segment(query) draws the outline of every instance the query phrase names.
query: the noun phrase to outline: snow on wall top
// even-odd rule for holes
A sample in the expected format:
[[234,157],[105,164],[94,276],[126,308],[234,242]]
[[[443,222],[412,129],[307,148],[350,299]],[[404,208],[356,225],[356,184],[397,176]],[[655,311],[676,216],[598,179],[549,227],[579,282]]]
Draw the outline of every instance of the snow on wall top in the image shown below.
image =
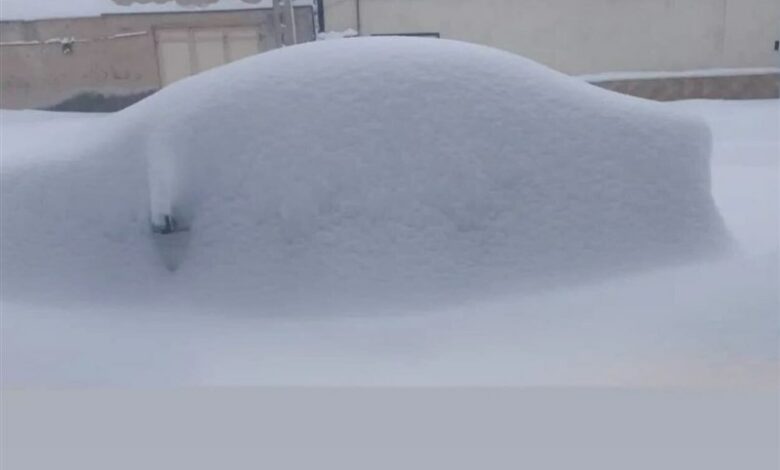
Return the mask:
[[725,68],[679,71],[611,72],[581,75],[577,77],[591,83],[627,80],[644,80],[674,78],[691,78],[714,77],[744,76],[755,75],[771,75],[780,74],[780,67],[772,67],[768,68]]
[[[29,20],[45,18],[60,18],[90,16],[98,16],[104,14],[139,13],[152,13],[184,11],[211,11],[231,9],[270,8],[273,0],[220,0],[204,2],[186,2],[177,3],[171,0],[149,0],[139,3],[129,3],[124,0],[67,0],[0,0],[0,20]],[[295,5],[312,5],[312,0],[295,0]]]
[[[53,295],[57,290],[77,291],[93,300],[96,293],[119,288],[133,298],[177,297],[221,306],[235,301],[264,311],[307,305],[307,311],[420,301],[460,301],[466,296],[537,287],[688,260],[723,249],[728,239],[709,191],[710,133],[705,123],[656,103],[607,92],[504,51],[452,41],[412,38],[362,38],[318,42],[268,52],[182,81],[111,117],[102,119],[88,150],[57,146],[58,160],[39,169],[20,164],[3,173],[4,281],[9,291]],[[171,214],[189,230],[178,270],[168,274],[154,252],[149,231],[150,203],[152,216]]]

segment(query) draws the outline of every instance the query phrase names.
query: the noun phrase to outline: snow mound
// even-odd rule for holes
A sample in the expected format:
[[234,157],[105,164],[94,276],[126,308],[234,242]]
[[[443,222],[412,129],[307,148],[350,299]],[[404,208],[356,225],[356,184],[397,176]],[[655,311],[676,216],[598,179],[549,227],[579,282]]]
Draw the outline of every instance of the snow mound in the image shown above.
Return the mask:
[[[194,302],[233,300],[260,307],[308,303],[322,307],[343,301],[354,307],[384,300],[447,298],[495,290],[516,289],[686,261],[720,251],[729,241],[710,194],[710,133],[705,123],[654,103],[606,92],[506,52],[452,41],[412,38],[364,38],[312,43],[270,52],[189,78],[110,118],[112,144],[97,143],[65,169],[43,168],[37,184],[28,183],[23,171],[4,172],[3,196],[16,196],[14,211],[4,215],[3,251],[13,259],[3,267],[16,283],[32,253],[40,273],[83,278],[80,287],[117,284],[187,298]],[[150,205],[153,221],[170,214],[187,232],[178,270],[168,274],[153,250],[148,221]],[[74,272],[72,257],[93,259]],[[163,242],[157,251],[173,249]]]

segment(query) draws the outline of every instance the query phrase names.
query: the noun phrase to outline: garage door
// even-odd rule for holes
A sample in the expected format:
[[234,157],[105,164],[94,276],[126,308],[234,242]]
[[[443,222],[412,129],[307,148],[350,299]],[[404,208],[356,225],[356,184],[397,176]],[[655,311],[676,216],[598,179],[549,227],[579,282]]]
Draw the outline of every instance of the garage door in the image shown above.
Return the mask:
[[261,52],[261,43],[258,29],[253,27],[225,27],[216,28],[157,29],[155,33],[160,74],[163,86],[167,85],[185,77]]

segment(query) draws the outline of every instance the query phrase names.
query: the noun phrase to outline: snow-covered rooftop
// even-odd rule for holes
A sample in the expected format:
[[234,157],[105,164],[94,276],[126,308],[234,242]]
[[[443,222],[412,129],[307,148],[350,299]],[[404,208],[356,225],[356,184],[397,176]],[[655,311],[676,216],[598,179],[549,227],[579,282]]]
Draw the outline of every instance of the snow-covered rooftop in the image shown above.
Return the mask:
[[[194,3],[153,0],[143,3],[119,4],[130,0],[78,0],[0,0],[0,20],[27,20],[47,18],[98,16],[104,14],[141,13],[188,11],[210,11],[234,9],[268,8],[272,7],[272,0],[225,0],[211,1],[198,5]],[[311,0],[295,0],[295,5],[308,5],[312,4]]]

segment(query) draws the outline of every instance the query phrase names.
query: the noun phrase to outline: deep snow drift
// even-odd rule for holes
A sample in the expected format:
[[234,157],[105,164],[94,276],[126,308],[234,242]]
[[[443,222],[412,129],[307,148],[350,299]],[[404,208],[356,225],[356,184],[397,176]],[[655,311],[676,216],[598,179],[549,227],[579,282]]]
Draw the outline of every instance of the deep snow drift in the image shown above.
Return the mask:
[[[317,309],[288,317],[243,316],[224,313],[257,312],[256,308],[226,304],[224,309],[156,302],[141,306],[122,298],[105,299],[106,293],[94,291],[94,301],[78,305],[47,305],[42,289],[25,299],[10,301],[4,288],[0,305],[2,338],[2,380],[4,386],[120,385],[125,386],[196,385],[569,385],[647,386],[678,385],[777,386],[778,286],[780,103],[776,100],[752,102],[681,102],[663,106],[706,116],[714,132],[713,188],[715,199],[742,253],[707,263],[680,266],[579,287],[465,303],[455,308],[409,309],[402,315],[378,315],[375,310],[357,312],[364,315],[317,316]],[[57,155],[66,135],[103,133],[106,120],[58,113],[1,112],[3,155],[15,148]]]
[[[189,252],[178,273],[164,269],[149,232],[148,145],[174,143],[148,135],[159,110],[138,108],[108,116],[29,112],[0,112],[2,191],[0,330],[3,386],[121,385],[126,386],[194,385],[559,385],[655,386],[664,385],[777,386],[778,368],[778,176],[780,105],[777,100],[752,102],[691,102],[655,104],[597,91],[616,121],[647,112],[662,123],[679,112],[705,116],[714,134],[712,177],[715,201],[740,249],[728,256],[664,267],[618,275],[615,265],[602,265],[605,277],[583,273],[575,280],[590,281],[552,289],[490,297],[490,285],[443,291],[444,300],[395,309],[370,292],[333,291],[328,297],[311,284],[317,276],[294,278],[304,265],[289,253],[310,245],[304,223],[278,255],[291,265],[251,266],[258,256],[252,245],[257,231],[245,232],[246,212],[235,212],[235,228],[203,225],[228,220],[221,214],[202,210],[226,202],[213,190],[225,188],[228,173],[217,173],[195,208]],[[174,114],[187,107],[164,98],[170,112],[167,128],[185,129]],[[560,111],[582,107],[580,92],[555,102]],[[250,102],[241,115],[274,120],[263,107]],[[210,122],[215,135],[222,126],[219,120],[206,117],[221,110],[206,105],[201,118]],[[243,180],[228,192],[241,197],[251,193],[250,180]],[[326,316],[328,298],[345,299],[345,308]],[[343,129],[345,146],[356,139],[360,121]],[[386,295],[406,296],[400,283],[384,285]],[[590,90],[546,74],[551,80],[589,95]],[[253,128],[238,126],[250,143],[259,138]],[[299,296],[299,308],[287,315],[277,314],[294,303]],[[430,293],[436,286],[424,279],[417,288]],[[197,138],[195,131],[181,139],[189,147]],[[238,198],[229,205],[236,210],[249,207]],[[270,296],[266,279],[282,287]],[[249,165],[246,178],[255,178],[259,171]],[[336,146],[341,132],[325,141]],[[306,204],[286,209],[293,214]],[[628,145],[615,135],[615,145]],[[482,283],[498,272],[487,272]]]
[[[654,103],[607,92],[502,51],[450,41],[401,38],[373,38],[308,44],[267,53],[185,80],[114,116],[70,123],[72,144],[47,151],[34,147],[3,156],[3,296],[13,301],[92,302],[163,302],[165,298],[259,313],[275,313],[286,308],[348,311],[461,301],[472,298],[688,261],[724,248],[729,242],[710,194],[710,133],[702,121]],[[149,232],[150,206],[153,220],[169,213],[190,230],[181,246],[153,242]],[[177,272],[167,272],[161,260],[169,249],[184,250]]]

